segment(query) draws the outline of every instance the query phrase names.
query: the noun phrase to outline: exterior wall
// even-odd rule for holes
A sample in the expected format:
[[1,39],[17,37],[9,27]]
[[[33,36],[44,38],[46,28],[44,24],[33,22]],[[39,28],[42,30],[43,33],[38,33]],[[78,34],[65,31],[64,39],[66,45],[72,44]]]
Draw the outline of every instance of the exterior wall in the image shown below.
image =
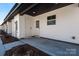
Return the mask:
[[[79,9],[78,4],[74,4],[61,8],[57,9],[53,11],[48,12],[41,15],[39,15],[33,18],[36,19],[34,21],[38,19],[39,21],[40,19],[40,25],[39,36],[53,39],[64,41],[75,43],[78,43],[79,45]],[[56,25],[47,25],[47,16],[51,16],[52,15],[56,15]],[[36,34],[36,30],[35,25],[33,29],[35,29],[35,31],[34,31]],[[75,36],[75,39],[72,39],[73,36]]]
[[8,31],[6,31],[7,29],[7,24],[6,23],[0,26],[0,30],[2,30],[6,32]]
[[[12,18],[12,36],[19,38],[27,38],[34,35],[33,32],[32,26],[33,27],[34,27],[33,24],[33,17],[28,15],[23,15],[23,16],[18,14],[18,15],[15,16],[13,20]],[[16,25],[15,24],[16,20],[18,24],[17,25],[18,29],[17,27],[17,32],[16,29]]]
[[1,25],[3,31],[5,31],[5,29],[4,25],[5,24]]
[[19,23],[17,25],[18,28],[17,27],[17,31],[16,32],[16,27],[15,23],[16,21],[19,22],[19,18],[19,14],[15,16],[12,20],[12,36],[17,37],[18,37],[19,29],[18,30],[19,27]]
[[[28,15],[24,15],[22,16],[18,14],[18,15],[15,16],[13,20],[12,18],[12,36],[19,38],[28,38],[28,37],[33,35],[32,32],[33,31],[29,29],[32,29],[31,26],[33,18],[33,17]],[[17,30],[16,32],[16,27],[15,23],[17,20]]]
[[14,25],[14,19],[12,19],[12,36],[15,36]]
[[4,30],[4,26],[2,25],[0,25],[0,30]]
[[0,30],[2,30],[2,26],[0,26]]
[[33,17],[28,15],[25,15],[21,16],[20,14],[19,25],[19,31],[18,35],[19,33],[18,37],[21,38],[27,38],[33,35],[32,30],[32,22],[33,24],[32,20],[33,22]]
[[13,22],[9,21],[7,23],[8,28],[7,32],[8,34],[12,34],[12,23]]
[[[75,43],[78,43],[79,45],[79,9],[78,4],[73,4],[62,8],[56,9],[56,10],[45,13],[44,14],[33,17],[28,15],[23,15],[23,16],[18,14],[13,18],[15,19],[12,19],[12,34],[14,37],[21,38],[27,38],[31,36],[38,35],[42,37],[54,39],[64,41]],[[47,16],[51,16],[52,15],[56,15],[56,25],[47,25]],[[40,27],[38,30],[36,27],[36,20],[39,20],[40,22]],[[7,27],[6,22],[4,25],[4,29],[6,32]],[[17,30],[16,32],[16,27],[15,23],[17,20]],[[75,38],[76,39],[72,39],[73,35]],[[10,27],[11,29],[11,26],[9,26]]]
[[4,31],[7,32],[7,23],[5,23],[4,26]]
[[23,16],[18,16],[20,17],[18,21],[18,38],[22,38],[25,37],[25,17]]
[[34,24],[33,20],[34,21],[33,17],[28,15],[25,15],[25,23],[26,27],[25,25],[26,29],[26,33],[27,37],[29,37],[34,35],[33,30]]

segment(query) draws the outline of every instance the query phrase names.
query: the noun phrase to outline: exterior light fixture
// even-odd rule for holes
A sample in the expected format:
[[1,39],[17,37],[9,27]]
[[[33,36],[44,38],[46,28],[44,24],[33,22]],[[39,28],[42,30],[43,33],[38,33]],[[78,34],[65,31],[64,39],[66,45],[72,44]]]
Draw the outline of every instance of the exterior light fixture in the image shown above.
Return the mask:
[[36,12],[33,12],[34,15]]

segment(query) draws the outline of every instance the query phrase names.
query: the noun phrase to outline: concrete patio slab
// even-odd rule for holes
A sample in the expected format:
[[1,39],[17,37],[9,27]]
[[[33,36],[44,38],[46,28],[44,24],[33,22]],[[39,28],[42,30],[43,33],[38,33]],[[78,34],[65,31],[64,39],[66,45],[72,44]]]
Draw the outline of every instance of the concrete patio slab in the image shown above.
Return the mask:
[[30,45],[37,48],[37,49],[41,50],[50,55],[51,55],[64,56],[62,55],[66,56],[66,55],[70,56],[75,55],[73,56],[77,55],[75,56],[79,55],[79,46],[77,45],[67,43],[63,42],[59,42],[54,40],[45,39],[41,38],[37,38],[33,37],[35,38],[31,38],[20,40],[20,41]]

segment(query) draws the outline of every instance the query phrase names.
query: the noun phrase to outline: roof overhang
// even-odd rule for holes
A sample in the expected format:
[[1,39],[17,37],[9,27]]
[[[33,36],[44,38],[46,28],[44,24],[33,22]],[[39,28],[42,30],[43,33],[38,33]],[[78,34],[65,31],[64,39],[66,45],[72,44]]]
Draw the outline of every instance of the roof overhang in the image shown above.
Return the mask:
[[2,25],[13,18],[14,18],[15,15],[20,14],[20,15],[27,14],[31,16],[36,16],[50,11],[55,10],[59,8],[67,6],[73,3],[16,3],[8,14],[4,20],[4,23],[3,21]]
[[[24,10],[24,12],[23,13],[21,12],[20,14],[23,14],[21,15],[26,14],[33,16],[36,16],[47,12],[55,10],[59,8],[64,7],[73,3],[40,3],[38,4],[37,4],[30,9],[28,10]],[[30,8],[30,7],[29,6],[29,8]]]

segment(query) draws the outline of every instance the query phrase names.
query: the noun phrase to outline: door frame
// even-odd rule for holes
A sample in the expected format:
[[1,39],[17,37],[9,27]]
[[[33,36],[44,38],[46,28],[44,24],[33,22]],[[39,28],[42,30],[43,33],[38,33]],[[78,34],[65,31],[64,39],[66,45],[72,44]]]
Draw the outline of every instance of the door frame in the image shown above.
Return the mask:
[[35,36],[38,37],[39,37],[40,31],[40,20],[38,19],[36,20],[35,21],[35,29],[36,33]]

